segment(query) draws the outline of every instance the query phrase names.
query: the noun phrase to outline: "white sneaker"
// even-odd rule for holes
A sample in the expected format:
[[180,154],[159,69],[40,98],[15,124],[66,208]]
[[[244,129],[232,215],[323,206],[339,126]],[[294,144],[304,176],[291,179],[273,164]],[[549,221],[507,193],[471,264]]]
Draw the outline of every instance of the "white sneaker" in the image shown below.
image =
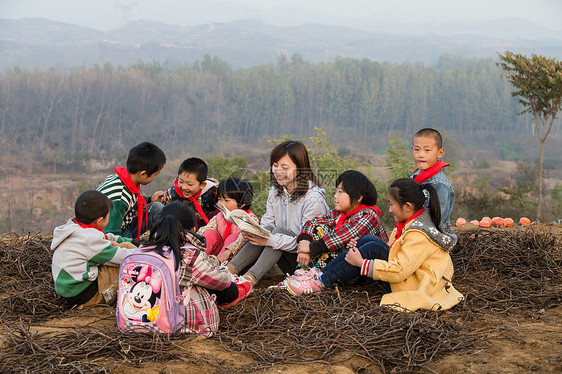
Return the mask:
[[249,276],[245,275],[239,276],[241,275],[232,275],[232,281],[236,284],[245,283],[247,282],[251,284],[252,283],[252,279]]

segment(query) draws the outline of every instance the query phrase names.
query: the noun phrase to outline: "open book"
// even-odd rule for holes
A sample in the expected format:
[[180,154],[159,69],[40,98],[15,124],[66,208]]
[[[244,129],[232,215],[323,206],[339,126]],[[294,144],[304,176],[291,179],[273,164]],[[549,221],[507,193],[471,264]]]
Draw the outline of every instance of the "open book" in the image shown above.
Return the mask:
[[236,225],[243,231],[251,233],[259,236],[265,238],[269,238],[270,234],[270,231],[260,226],[248,213],[241,209],[235,209],[231,211],[219,200],[216,205],[218,209],[222,212],[226,220]]

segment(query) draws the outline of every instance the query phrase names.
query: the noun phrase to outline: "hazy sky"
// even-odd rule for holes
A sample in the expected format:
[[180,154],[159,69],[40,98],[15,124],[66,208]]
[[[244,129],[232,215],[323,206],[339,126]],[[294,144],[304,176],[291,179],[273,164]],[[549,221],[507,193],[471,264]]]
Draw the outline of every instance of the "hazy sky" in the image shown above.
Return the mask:
[[309,9],[328,15],[343,15],[356,18],[367,18],[371,17],[386,18],[390,22],[434,20],[439,21],[470,20],[486,20],[510,17],[526,18],[556,30],[562,30],[562,0],[394,0],[346,0],[342,1],[324,0],[236,0],[236,2],[259,9],[265,9],[271,7],[297,7]]
[[[367,19],[379,24],[416,21],[426,23],[452,21],[490,20],[508,17],[517,17],[533,21],[543,26],[562,32],[562,0],[336,0],[97,0],[0,0],[0,18],[17,19],[27,17],[42,17],[64,22],[74,21],[79,24],[92,27],[103,25],[107,27],[115,27],[132,20],[141,19],[155,19],[163,22],[182,25],[229,21],[240,17],[260,19],[261,15],[271,23],[272,19],[270,9],[280,7],[289,7],[317,13],[334,18],[341,17],[348,18]],[[295,18],[296,22],[306,22],[307,12],[300,12]],[[233,3],[247,6],[242,12],[232,7]]]

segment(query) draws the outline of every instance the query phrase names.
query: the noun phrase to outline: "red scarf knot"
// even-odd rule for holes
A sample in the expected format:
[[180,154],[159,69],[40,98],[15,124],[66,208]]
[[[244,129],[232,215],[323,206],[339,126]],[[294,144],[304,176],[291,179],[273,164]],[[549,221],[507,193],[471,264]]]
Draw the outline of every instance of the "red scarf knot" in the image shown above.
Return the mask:
[[421,209],[416,212],[405,221],[396,223],[396,227],[397,229],[393,243],[389,246],[389,250],[395,242],[401,237],[403,229],[408,223],[412,221],[419,216],[426,210],[423,206]]
[[375,205],[370,206],[368,207],[364,204],[359,205],[359,206],[348,213],[339,212],[341,213],[336,223],[336,229],[338,229],[352,216],[359,211],[363,209],[370,208],[374,209],[377,214],[380,218],[380,209]]
[[[414,177],[414,180],[419,183],[422,183],[428,180],[437,174],[441,169],[445,167],[450,166],[449,164],[441,160],[438,160],[433,166],[423,171]],[[416,173],[419,169],[416,169],[413,173],[412,175]]]
[[177,177],[174,183],[174,188],[179,197],[183,199],[188,199],[193,204],[196,209],[197,212],[206,224],[208,224],[209,220],[203,211],[202,207],[197,199],[201,194],[202,193],[202,189],[199,190],[196,195],[195,195],[191,197],[186,197],[183,193],[179,186],[178,182],[178,178]]

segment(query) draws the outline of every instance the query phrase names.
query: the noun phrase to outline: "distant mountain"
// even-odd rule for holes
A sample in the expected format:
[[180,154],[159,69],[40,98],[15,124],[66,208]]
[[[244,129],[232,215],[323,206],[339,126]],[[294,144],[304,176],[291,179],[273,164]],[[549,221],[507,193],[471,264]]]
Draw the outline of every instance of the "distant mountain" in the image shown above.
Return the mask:
[[372,32],[395,33],[411,35],[438,35],[442,36],[469,35],[476,35],[504,39],[543,39],[556,38],[562,40],[562,32],[553,30],[525,19],[510,17],[485,21],[458,21],[440,22],[430,19],[414,22],[390,22],[382,15],[371,15],[365,14],[365,18],[360,19],[320,15],[293,8],[275,8],[261,11],[259,17],[263,22],[289,27],[298,24],[310,23],[314,19],[314,23],[328,25],[340,25]]
[[[528,55],[534,53],[562,59],[562,38],[539,39],[501,38],[478,35],[463,34],[444,36],[433,34],[413,35],[368,31],[358,28],[312,24],[288,27],[275,26],[261,22],[249,20],[185,27],[153,21],[133,21],[119,28],[104,32],[95,29],[37,18],[17,20],[0,19],[0,71],[16,67],[25,68],[60,66],[75,66],[99,64],[128,65],[139,61],[164,63],[171,60],[190,63],[200,59],[206,54],[218,57],[229,62],[235,67],[246,67],[275,62],[280,54],[290,55],[298,53],[311,62],[332,61],[337,57],[365,58],[396,63],[411,62],[433,63],[444,54],[468,58],[496,58],[498,51],[510,50]],[[490,28],[502,29],[503,22],[514,22],[509,20],[502,20],[495,23],[483,23],[479,28],[484,34]]]

